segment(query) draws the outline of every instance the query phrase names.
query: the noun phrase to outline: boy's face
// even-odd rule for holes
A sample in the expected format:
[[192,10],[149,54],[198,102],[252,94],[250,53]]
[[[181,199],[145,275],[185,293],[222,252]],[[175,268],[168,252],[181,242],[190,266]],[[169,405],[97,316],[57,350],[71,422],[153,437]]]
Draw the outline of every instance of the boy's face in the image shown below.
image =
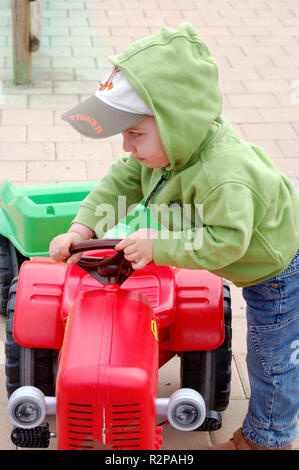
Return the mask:
[[148,116],[133,127],[123,132],[122,131],[123,139],[123,151],[132,153],[133,157],[150,168],[162,168],[166,166],[170,163],[167,155],[163,147],[157,127],[154,117]]

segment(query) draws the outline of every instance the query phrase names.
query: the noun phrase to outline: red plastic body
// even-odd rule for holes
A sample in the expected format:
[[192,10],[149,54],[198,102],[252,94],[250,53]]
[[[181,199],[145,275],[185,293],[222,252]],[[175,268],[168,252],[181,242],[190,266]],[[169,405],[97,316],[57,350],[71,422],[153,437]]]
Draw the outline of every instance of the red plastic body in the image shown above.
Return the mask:
[[155,429],[155,399],[157,395],[158,345],[152,330],[153,312],[149,304],[141,294],[118,289],[114,291],[90,291],[79,295],[71,309],[63,346],[57,380],[57,425],[58,449],[74,448],[141,449],[154,449]]
[[[154,449],[161,438],[155,424],[155,400],[157,396],[158,369],[174,355],[187,350],[214,350],[222,344],[224,335],[222,280],[206,271],[198,271],[161,266],[152,263],[140,271],[135,271],[120,287],[113,284],[102,286],[92,277],[76,265],[68,267],[63,263],[56,263],[46,258],[36,258],[21,265],[17,293],[13,334],[17,342],[26,347],[47,348],[61,350],[56,386],[57,408],[57,435],[58,449],[91,448],[118,449]],[[93,252],[91,256],[110,256],[114,250]]]

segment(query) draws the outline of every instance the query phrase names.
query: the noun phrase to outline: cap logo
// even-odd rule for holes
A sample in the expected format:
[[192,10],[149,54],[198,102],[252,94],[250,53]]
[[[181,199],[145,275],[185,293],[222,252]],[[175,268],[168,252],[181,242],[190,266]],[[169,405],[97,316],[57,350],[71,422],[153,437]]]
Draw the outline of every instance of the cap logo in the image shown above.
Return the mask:
[[99,91],[102,91],[106,89],[110,90],[114,87],[113,82],[113,80],[118,72],[120,72],[120,69],[115,66],[107,81],[99,86]]
[[99,123],[92,117],[87,115],[88,114],[78,114],[69,115],[68,118],[73,121],[75,120],[79,121],[84,121],[88,124],[94,129],[97,134],[99,134],[104,131],[103,130]]

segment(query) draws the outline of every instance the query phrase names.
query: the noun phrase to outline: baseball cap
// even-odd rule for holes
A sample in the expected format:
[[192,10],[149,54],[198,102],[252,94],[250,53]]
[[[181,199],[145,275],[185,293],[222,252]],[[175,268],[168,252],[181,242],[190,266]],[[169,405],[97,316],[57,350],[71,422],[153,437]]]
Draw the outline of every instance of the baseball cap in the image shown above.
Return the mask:
[[72,108],[61,116],[66,121],[81,134],[88,137],[97,139],[111,136],[127,130],[149,115],[153,115],[153,113],[134,89],[118,67],[114,66],[112,70],[105,75],[94,95]]

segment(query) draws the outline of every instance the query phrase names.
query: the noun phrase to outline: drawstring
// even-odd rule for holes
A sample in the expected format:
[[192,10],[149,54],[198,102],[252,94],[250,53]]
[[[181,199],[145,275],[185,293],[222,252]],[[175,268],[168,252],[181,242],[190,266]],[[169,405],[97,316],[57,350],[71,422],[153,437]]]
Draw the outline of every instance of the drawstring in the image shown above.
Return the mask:
[[149,203],[152,198],[156,192],[163,183],[167,178],[163,175],[158,182],[147,198],[145,202],[145,210],[146,210]]

